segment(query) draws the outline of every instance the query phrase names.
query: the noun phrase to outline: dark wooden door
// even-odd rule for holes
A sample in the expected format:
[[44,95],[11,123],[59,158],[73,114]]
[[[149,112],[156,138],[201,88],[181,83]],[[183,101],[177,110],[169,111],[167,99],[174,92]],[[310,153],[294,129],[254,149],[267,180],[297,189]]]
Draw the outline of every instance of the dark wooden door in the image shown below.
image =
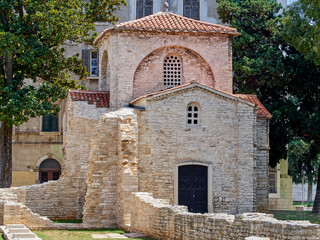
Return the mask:
[[187,206],[190,212],[200,213],[204,213],[208,212],[208,207],[207,209],[208,204],[207,200],[208,196],[208,189],[207,184],[208,186],[207,173],[207,167],[198,165],[187,165],[185,166],[180,166],[178,170],[179,181],[178,184],[178,204],[181,205]]
[[59,170],[54,169],[56,170],[43,169],[45,170],[40,170],[39,173],[40,183],[48,182],[49,181],[54,180],[58,180],[61,174],[61,171]]

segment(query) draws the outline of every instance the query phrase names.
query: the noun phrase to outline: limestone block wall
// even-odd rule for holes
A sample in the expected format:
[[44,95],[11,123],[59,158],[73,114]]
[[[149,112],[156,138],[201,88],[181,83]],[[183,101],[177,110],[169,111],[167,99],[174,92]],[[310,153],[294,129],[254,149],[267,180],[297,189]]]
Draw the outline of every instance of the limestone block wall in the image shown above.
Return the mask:
[[[209,66],[214,76],[215,84],[215,88],[227,92],[232,93],[232,57],[231,38],[224,36],[204,36],[185,34],[164,34],[125,32],[118,32],[105,37],[98,45],[100,58],[101,62],[105,51],[108,55],[108,63],[110,66],[110,73],[107,79],[104,74],[99,77],[100,86],[111,86],[110,99],[111,107],[120,108],[123,104],[127,104],[133,97],[134,85],[133,83],[134,75],[140,63],[150,54],[156,50],[164,48],[177,47],[188,50],[192,49],[192,51],[201,57]],[[162,79],[163,75],[162,70],[157,73],[158,75],[151,75],[148,80],[150,85],[156,79]],[[198,70],[195,74],[200,76],[206,70]],[[102,63],[100,67],[100,72],[103,72],[104,65]],[[143,81],[147,80],[144,77]]]
[[88,169],[89,149],[90,140],[96,129],[99,117],[106,112],[106,108],[97,108],[84,102],[72,102],[69,98],[67,105],[67,114],[64,120],[64,156],[65,158],[62,170],[62,175],[58,181],[51,181],[47,183],[8,189],[4,191],[15,195],[16,201],[25,205],[35,213],[54,219],[73,219],[82,217],[82,212],[85,199],[86,189],[86,177]]
[[201,239],[207,239],[218,240],[222,239],[229,240],[235,240],[244,239],[249,236],[266,237],[275,240],[285,240],[289,239],[306,240],[313,240],[320,239],[320,226],[317,224],[312,224],[306,221],[295,222],[281,221],[274,219],[271,215],[260,213],[250,213],[238,215],[218,214],[196,214],[187,212],[186,208],[179,206],[168,205],[165,201],[153,198],[150,193],[140,193],[133,193],[132,208],[131,231],[138,231],[146,234],[156,239],[182,239],[186,240]]
[[254,211],[259,212],[263,212],[267,213],[269,210],[269,180],[268,176],[269,172],[268,170],[269,158],[269,123],[267,119],[257,118],[255,129],[255,137],[254,141],[255,151],[254,150],[255,168],[254,175],[255,181],[255,202]]
[[114,112],[110,112],[104,115],[97,128],[97,133],[92,140],[90,151],[90,161],[87,182],[88,185],[83,214],[83,222],[84,226],[93,227],[123,227],[130,224],[131,203],[130,198],[132,192],[138,191],[138,147],[137,118],[133,109],[124,108]]
[[[139,116],[139,191],[153,193],[156,198],[168,199],[171,204],[177,203],[177,193],[174,188],[175,177],[174,173],[177,165],[186,161],[199,161],[212,166],[212,179],[207,180],[212,183],[212,197],[209,201],[213,207],[213,212],[236,213],[253,211],[254,199],[253,150],[253,142],[254,126],[256,117],[252,106],[211,93],[201,89],[191,89],[145,101],[145,110],[140,111]],[[190,102],[195,102],[199,104],[200,125],[195,127],[187,126],[187,107]]]

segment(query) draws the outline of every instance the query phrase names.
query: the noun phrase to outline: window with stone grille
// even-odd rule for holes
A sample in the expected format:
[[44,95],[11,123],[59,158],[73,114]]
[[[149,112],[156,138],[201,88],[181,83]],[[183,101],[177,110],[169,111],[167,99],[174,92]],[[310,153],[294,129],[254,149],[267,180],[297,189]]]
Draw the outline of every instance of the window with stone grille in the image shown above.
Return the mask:
[[167,86],[174,86],[181,85],[182,81],[182,71],[181,60],[178,56],[174,55],[170,55],[166,57],[165,57],[163,66],[164,80],[164,85]]
[[187,124],[190,125],[195,125],[193,126],[199,125],[199,108],[198,104],[194,103],[190,103],[187,108]]
[[183,5],[183,15],[186,17],[191,18],[196,20],[200,20],[200,5],[199,0],[184,0]]
[[153,14],[153,0],[137,0],[136,5],[136,19],[137,19]]
[[270,166],[269,171],[269,193],[277,193],[277,169],[275,168],[271,168]]

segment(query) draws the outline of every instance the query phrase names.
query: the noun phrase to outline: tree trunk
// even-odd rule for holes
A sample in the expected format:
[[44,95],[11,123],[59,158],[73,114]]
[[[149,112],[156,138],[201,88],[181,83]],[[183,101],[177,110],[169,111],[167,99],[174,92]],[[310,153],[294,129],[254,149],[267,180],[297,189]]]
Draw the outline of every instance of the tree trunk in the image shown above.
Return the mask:
[[1,143],[0,148],[1,146],[0,167],[0,187],[3,188],[8,188],[11,186],[12,178],[12,126],[8,126],[6,122],[2,122],[1,127]]
[[313,200],[312,196],[313,194],[313,181],[309,179],[308,182],[308,195],[307,200],[308,202],[312,202]]
[[315,199],[312,211],[312,213],[320,214],[320,167],[319,165],[318,172],[318,177],[317,186]]

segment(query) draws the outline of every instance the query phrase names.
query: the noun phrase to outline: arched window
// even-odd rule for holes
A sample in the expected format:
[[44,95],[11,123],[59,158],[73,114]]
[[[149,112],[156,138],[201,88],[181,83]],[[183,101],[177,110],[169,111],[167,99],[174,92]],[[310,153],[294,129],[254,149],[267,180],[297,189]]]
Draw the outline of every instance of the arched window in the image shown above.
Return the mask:
[[169,55],[165,57],[163,65],[164,79],[164,85],[167,86],[172,86],[181,85],[182,81],[182,71],[181,60],[178,56],[174,55]]
[[196,20],[200,20],[200,5],[199,0],[184,0],[183,5],[183,15],[186,17],[191,18]]
[[49,159],[44,160],[40,165],[39,168],[39,177],[40,183],[46,182],[52,180],[58,180],[60,176],[61,172],[61,168],[60,164],[57,160],[49,158]]
[[137,0],[136,9],[136,19],[137,19],[153,14],[153,0]]
[[200,114],[199,109],[200,111],[198,104],[194,103],[190,103],[187,108],[187,124],[190,125],[199,125],[199,112]]

